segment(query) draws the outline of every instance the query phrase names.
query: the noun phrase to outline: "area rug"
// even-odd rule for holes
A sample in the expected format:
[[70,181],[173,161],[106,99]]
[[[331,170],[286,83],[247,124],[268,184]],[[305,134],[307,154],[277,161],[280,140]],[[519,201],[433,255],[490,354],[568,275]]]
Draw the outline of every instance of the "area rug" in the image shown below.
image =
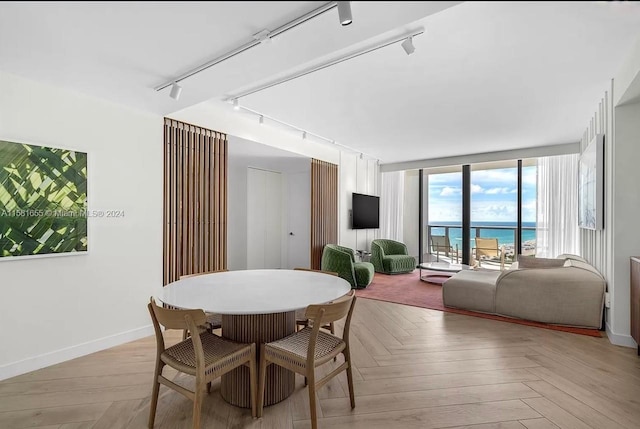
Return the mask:
[[[376,273],[373,281],[367,288],[355,290],[357,297],[396,303],[477,317],[559,331],[567,332],[595,337],[601,337],[601,332],[596,329],[578,328],[554,325],[481,313],[466,310],[444,307],[442,299],[442,285],[420,281],[418,269],[409,274],[389,275]],[[428,273],[424,270],[423,275]]]

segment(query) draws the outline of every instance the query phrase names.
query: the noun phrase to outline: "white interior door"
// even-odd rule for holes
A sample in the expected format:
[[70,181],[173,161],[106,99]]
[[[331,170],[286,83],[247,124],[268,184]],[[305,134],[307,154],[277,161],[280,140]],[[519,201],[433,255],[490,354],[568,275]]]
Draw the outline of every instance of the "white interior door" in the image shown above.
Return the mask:
[[310,172],[288,174],[287,199],[288,219],[286,232],[287,236],[287,247],[286,251],[287,264],[287,268],[292,269],[298,267],[304,267],[308,268],[310,265],[310,207],[311,203],[310,190]]
[[252,168],[248,168],[247,185],[247,269],[276,268],[281,268],[282,230],[282,181],[280,173]]

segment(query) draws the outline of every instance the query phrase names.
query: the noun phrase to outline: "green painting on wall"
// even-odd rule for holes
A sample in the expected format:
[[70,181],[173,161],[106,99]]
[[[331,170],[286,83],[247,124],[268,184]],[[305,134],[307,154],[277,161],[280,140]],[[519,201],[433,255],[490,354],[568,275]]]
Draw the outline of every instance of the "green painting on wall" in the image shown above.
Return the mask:
[[87,251],[87,154],[67,149],[52,148],[0,140],[0,258],[33,255],[48,255]]

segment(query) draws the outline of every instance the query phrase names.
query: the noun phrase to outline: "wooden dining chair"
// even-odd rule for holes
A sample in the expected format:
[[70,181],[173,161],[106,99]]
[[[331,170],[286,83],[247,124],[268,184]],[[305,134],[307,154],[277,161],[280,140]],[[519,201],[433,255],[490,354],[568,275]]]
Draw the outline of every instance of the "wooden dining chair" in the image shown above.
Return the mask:
[[[305,317],[306,309],[300,309],[296,311],[295,315],[296,319],[296,331],[309,325],[309,320]],[[336,276],[338,276],[338,273],[329,271],[317,270],[305,268],[294,268],[294,270],[303,271],[316,272]],[[324,329],[328,329],[332,334],[335,334],[335,330],[333,322],[330,323],[321,327]]]
[[[308,382],[312,429],[317,429],[316,391],[326,384],[329,380],[346,369],[351,406],[355,408],[355,403],[349,339],[350,325],[356,300],[355,291],[351,291],[346,295],[329,304],[311,305],[307,307],[306,314],[312,325],[282,339],[261,345],[260,354],[260,379],[258,393],[258,417],[262,416],[263,410],[266,370],[268,365],[274,364],[303,375],[307,378]],[[321,379],[316,381],[315,374],[315,368],[324,364],[340,354],[344,354],[345,362]],[[340,320],[346,316],[342,338],[326,332],[319,329],[323,324]]]
[[[207,331],[199,332],[198,327],[205,323],[206,317],[203,310],[175,310],[159,307],[152,297],[148,306],[155,331],[157,347],[156,362],[148,426],[153,429],[158,399],[160,383],[175,390],[193,401],[193,429],[199,429],[201,406],[205,391],[210,392],[211,381],[242,365],[248,366],[250,371],[250,381],[252,416],[257,417],[256,391],[257,385],[256,362],[256,347],[254,343],[246,344],[229,341]],[[195,390],[191,391],[164,377],[162,373],[165,365],[195,377]],[[193,333],[200,333],[169,347],[165,346],[161,325],[167,329],[186,329]]]
[[[216,329],[221,329],[222,325],[222,318],[221,314],[210,312],[205,312],[207,318],[205,326],[211,332]],[[203,275],[223,272],[227,272],[229,270],[216,270],[214,271],[205,272],[201,273],[196,273],[185,275],[180,276],[180,280],[188,278],[195,277]],[[187,338],[189,334],[186,329],[183,333],[183,339]]]

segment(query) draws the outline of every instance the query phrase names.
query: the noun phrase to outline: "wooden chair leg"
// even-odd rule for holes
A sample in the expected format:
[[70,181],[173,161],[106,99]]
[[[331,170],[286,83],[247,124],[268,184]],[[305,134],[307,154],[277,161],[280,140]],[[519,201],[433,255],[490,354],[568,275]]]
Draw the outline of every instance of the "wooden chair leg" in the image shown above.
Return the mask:
[[354,385],[353,380],[352,367],[349,349],[347,347],[343,353],[345,357],[345,361],[346,361],[348,365],[346,369],[348,382],[348,386],[351,406],[352,410],[355,407]]
[[308,373],[308,377],[310,380],[308,389],[309,393],[309,397],[310,413],[312,429],[317,429],[317,420],[316,399],[316,395],[315,376],[314,372],[310,372],[312,373]]
[[257,416],[262,418],[263,412],[264,396],[266,377],[266,371],[267,365],[265,353],[265,348],[264,344],[261,344],[260,349],[260,359],[259,380],[257,400]]
[[212,382],[208,382],[206,388],[207,394],[210,394],[211,390],[211,388]]
[[250,374],[250,389],[251,401],[252,417],[257,418],[258,414],[257,413],[257,378],[256,357],[255,344],[251,344],[251,355],[249,364]]
[[[330,331],[332,335],[335,335],[335,327],[334,322],[330,322]],[[333,359],[335,363],[337,360],[337,354]]]
[[183,341],[187,339],[189,335],[188,334],[188,330],[184,329],[186,330],[183,330],[183,334],[182,339]]
[[161,376],[163,367],[160,362],[156,362],[156,369],[154,377],[154,382],[152,390],[152,395],[150,405],[150,411],[148,425],[149,429],[152,429],[154,425],[158,399],[159,393],[160,384],[157,377]]
[[193,408],[193,422],[192,429],[200,429],[201,421],[201,408],[204,394],[205,386],[201,385],[200,383],[196,382],[195,394]]

